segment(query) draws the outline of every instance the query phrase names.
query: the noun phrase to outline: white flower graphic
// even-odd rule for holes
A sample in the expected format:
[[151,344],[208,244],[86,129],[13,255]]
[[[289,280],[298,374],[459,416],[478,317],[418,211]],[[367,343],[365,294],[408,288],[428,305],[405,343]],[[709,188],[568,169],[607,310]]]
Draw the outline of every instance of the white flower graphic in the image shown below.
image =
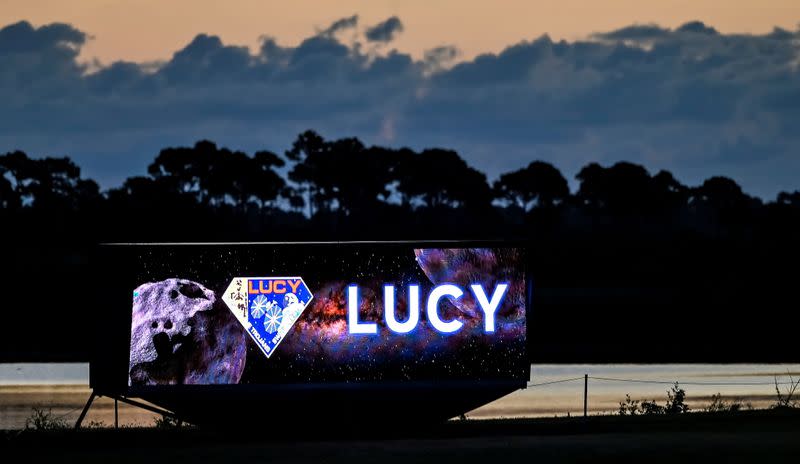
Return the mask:
[[258,295],[252,302],[251,307],[251,313],[252,317],[257,319],[263,317],[268,308],[271,306],[271,303],[266,296],[262,295]]
[[282,309],[276,305],[267,309],[265,314],[264,325],[265,331],[271,334],[277,332],[281,324],[282,318]]

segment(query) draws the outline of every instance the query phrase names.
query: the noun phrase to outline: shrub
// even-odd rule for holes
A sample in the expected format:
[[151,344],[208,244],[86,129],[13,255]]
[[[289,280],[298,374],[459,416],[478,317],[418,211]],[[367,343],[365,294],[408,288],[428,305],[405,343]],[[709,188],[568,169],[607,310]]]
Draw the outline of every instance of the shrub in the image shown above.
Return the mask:
[[721,394],[717,393],[711,397],[711,403],[703,410],[706,412],[736,412],[745,409],[752,409],[752,405],[749,403],[742,403],[741,400],[735,399],[729,402],[723,400]]
[[620,402],[618,411],[619,415],[639,415],[639,400],[632,400],[629,394],[626,394],[626,398],[624,402]]
[[27,430],[35,430],[39,431],[44,430],[49,430],[64,429],[68,427],[68,425],[62,417],[54,416],[51,409],[46,410],[34,407],[31,415],[26,419],[25,428]]
[[181,421],[173,417],[165,415],[163,415],[154,420],[154,427],[162,429],[173,429],[181,427]]
[[626,394],[626,400],[619,403],[618,415],[646,415],[669,414],[678,414],[688,412],[690,408],[685,403],[686,392],[676,383],[667,392],[667,400],[664,406],[657,404],[655,400],[644,400],[640,402],[636,400],[631,400],[630,396]]
[[800,378],[795,382],[792,376],[789,374],[789,384],[785,392],[782,392],[779,386],[777,376],[774,378],[776,394],[776,401],[772,406],[773,409],[777,409],[794,408],[798,407],[798,402],[794,399],[794,395],[800,384]]
[[646,401],[642,401],[640,408],[641,408],[641,414],[646,415],[651,415],[664,414],[665,410],[664,408],[656,403],[655,400],[651,401],[644,400]]
[[677,381],[667,392],[668,398],[664,408],[664,414],[678,414],[688,412],[690,408],[685,403],[686,394],[684,389],[680,388]]

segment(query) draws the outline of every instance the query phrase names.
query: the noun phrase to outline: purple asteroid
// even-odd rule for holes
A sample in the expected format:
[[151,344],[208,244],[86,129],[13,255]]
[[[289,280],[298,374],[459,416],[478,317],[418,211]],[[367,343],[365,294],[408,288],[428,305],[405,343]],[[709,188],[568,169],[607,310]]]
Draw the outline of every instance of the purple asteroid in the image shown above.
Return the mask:
[[246,338],[244,330],[236,319],[212,291],[193,281],[182,279],[168,279],[163,281],[143,284],[134,291],[129,374],[130,386],[149,385],[201,384],[238,384],[244,369],[246,352]]
[[465,291],[464,295],[457,300],[450,298],[451,302],[463,313],[474,319],[481,317],[475,298],[467,288],[468,284],[481,283],[486,291],[491,292],[499,282],[508,283],[509,287],[502,306],[497,312],[498,324],[513,323],[525,319],[525,285],[524,276],[521,271],[522,257],[519,249],[489,248],[467,248],[463,249],[414,249],[415,255],[420,267],[433,284],[453,283],[463,287]]

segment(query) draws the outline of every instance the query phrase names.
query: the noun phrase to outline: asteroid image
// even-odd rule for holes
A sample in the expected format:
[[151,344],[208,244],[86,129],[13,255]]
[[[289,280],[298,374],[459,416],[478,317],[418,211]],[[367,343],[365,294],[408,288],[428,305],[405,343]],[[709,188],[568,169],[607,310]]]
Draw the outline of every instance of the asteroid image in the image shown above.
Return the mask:
[[[497,315],[497,324],[508,324],[508,330],[525,328],[520,322],[525,318],[525,283],[519,274],[522,260],[519,249],[510,248],[506,249],[476,248],[452,249],[415,249],[414,251],[418,264],[433,284],[454,283],[466,288],[469,284],[480,283],[486,289],[491,289],[500,283],[508,283],[509,289],[503,305]],[[473,319],[479,317],[479,309],[473,294],[468,291],[461,298],[455,299],[448,297],[453,305]]]
[[246,334],[239,323],[213,291],[194,281],[174,278],[142,284],[134,290],[129,375],[130,386],[190,384],[239,384],[245,366],[246,348]]

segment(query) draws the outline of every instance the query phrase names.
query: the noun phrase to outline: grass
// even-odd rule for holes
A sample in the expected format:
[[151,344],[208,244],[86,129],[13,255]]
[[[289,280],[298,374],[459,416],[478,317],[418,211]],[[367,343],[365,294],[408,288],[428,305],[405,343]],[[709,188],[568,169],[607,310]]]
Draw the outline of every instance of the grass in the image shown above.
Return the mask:
[[50,429],[3,435],[3,444],[10,450],[3,456],[23,456],[26,463],[58,460],[86,464],[103,462],[153,464],[191,460],[193,464],[212,462],[266,462],[328,463],[379,462],[388,464],[404,462],[437,463],[455,461],[460,463],[559,462],[597,462],[603,460],[630,462],[795,462],[800,453],[800,410],[758,410],[750,411],[624,417],[616,416],[513,420],[470,420],[398,429],[315,422],[293,428],[247,427],[243,424],[226,424],[218,430],[191,428],[90,429],[78,431]]

